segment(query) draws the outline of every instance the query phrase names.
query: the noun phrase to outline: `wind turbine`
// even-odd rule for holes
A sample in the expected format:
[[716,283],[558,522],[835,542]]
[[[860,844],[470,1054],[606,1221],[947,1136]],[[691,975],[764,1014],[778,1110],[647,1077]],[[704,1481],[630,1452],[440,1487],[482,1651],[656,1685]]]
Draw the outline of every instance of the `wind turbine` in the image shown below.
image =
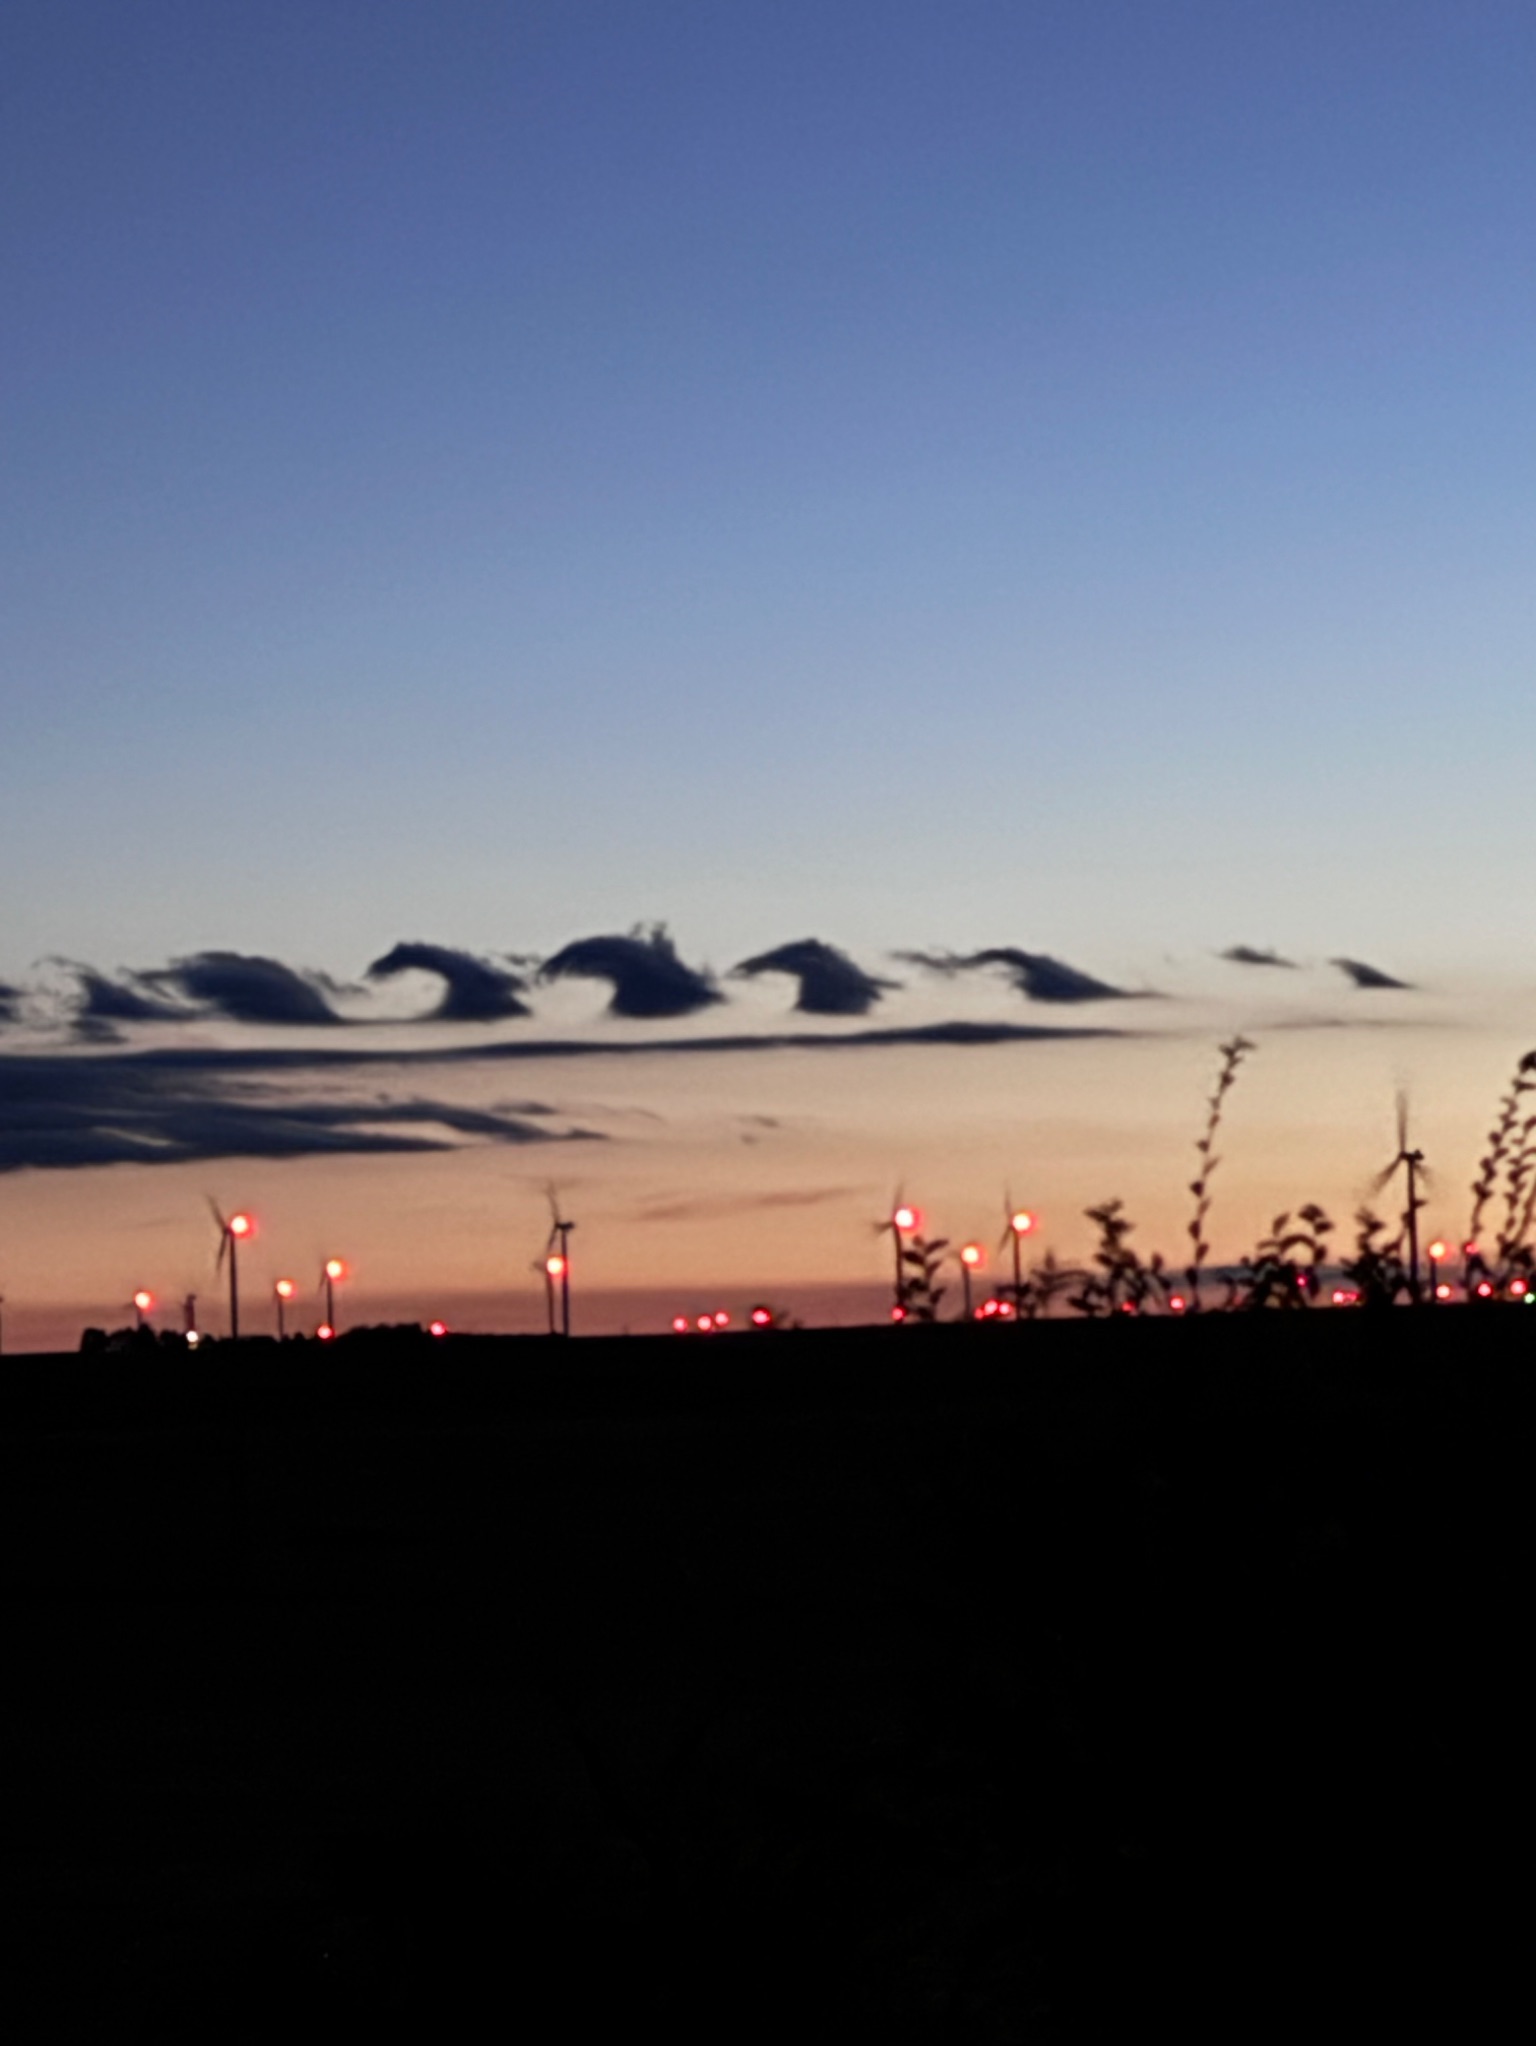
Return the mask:
[[1409,1249],[1409,1288],[1411,1302],[1416,1305],[1421,1302],[1418,1232],[1418,1213],[1426,1204],[1419,1196],[1420,1179],[1427,1176],[1423,1151],[1409,1145],[1407,1093],[1399,1088],[1396,1098],[1397,1154],[1377,1176],[1372,1188],[1378,1194],[1384,1190],[1400,1170],[1405,1174],[1406,1202],[1403,1218]]
[[562,1217],[555,1188],[551,1185],[546,1191],[552,1219],[543,1262],[550,1323],[550,1334],[554,1334],[554,1293],[557,1282],[559,1290],[561,1334],[568,1339],[571,1332],[569,1236],[576,1224]]
[[1005,1228],[998,1245],[999,1249],[1011,1246],[1015,1307],[1021,1316],[1023,1309],[1022,1238],[1036,1227],[1037,1217],[1030,1211],[1014,1208],[1010,1192],[1005,1192],[1004,1204]]
[[873,1225],[877,1234],[890,1233],[893,1239],[894,1263],[894,1302],[891,1317],[898,1322],[906,1316],[907,1288],[904,1260],[905,1238],[921,1229],[922,1213],[904,1201],[902,1190],[898,1186],[886,1219]]
[[229,1267],[230,1326],[231,1341],[239,1341],[238,1269],[237,1247],[239,1243],[250,1238],[254,1232],[253,1218],[243,1212],[237,1212],[226,1218],[210,1196],[209,1206],[220,1233],[220,1242],[215,1268],[216,1276],[227,1258]]

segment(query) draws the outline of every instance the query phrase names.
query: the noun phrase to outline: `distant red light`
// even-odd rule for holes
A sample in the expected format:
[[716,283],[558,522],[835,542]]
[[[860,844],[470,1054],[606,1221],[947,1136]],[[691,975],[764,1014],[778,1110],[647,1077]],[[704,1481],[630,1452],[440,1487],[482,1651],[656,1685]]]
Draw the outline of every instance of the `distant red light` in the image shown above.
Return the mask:
[[1430,1243],[1428,1247],[1428,1257],[1437,1262],[1441,1261],[1446,1257],[1448,1245],[1442,1240],[1437,1240]]
[[316,1330],[316,1338],[321,1341],[326,1342],[334,1339],[335,1331],[331,1324],[321,1323]]
[[248,1214],[242,1212],[231,1215],[226,1226],[228,1233],[231,1237],[244,1239],[254,1233],[254,1221]]
[[715,1326],[712,1316],[706,1314],[698,1317],[696,1324],[699,1331],[706,1333],[711,1332]]
[[896,1208],[892,1216],[892,1223],[897,1230],[904,1233],[916,1230],[920,1225],[921,1219],[920,1212],[909,1206],[902,1205]]
[[716,1328],[724,1328],[729,1326],[731,1318],[727,1311],[721,1310],[714,1314],[713,1321]]
[[671,1326],[674,1332],[681,1334],[688,1331],[690,1324],[686,1316],[678,1315],[673,1318]]
[[435,1337],[444,1337],[448,1332],[448,1325],[441,1320],[433,1320],[429,1326],[429,1333]]
[[1512,1297],[1519,1298],[1524,1296],[1528,1290],[1526,1280],[1519,1278],[1510,1281],[1509,1292]]
[[895,1305],[890,1309],[890,1317],[893,1322],[898,1323],[904,1322],[907,1317],[907,1311],[903,1306]]
[[1036,1225],[1036,1217],[1028,1211],[1016,1211],[1009,1217],[1009,1226],[1013,1233],[1021,1236],[1031,1232]]
[[549,1256],[544,1260],[544,1269],[551,1278],[559,1279],[565,1274],[567,1262],[564,1256],[557,1253]]
[[771,1326],[774,1317],[770,1309],[759,1306],[751,1311],[751,1320],[754,1326],[761,1327]]
[[154,1295],[149,1291],[141,1289],[132,1295],[132,1304],[141,1313],[147,1313],[152,1309],[155,1303]]
[[1491,1283],[1485,1280],[1479,1282],[1475,1290],[1478,1297],[1483,1298],[1491,1297],[1493,1290]]
[[984,1255],[982,1248],[979,1244],[971,1242],[962,1246],[959,1252],[959,1257],[962,1264],[969,1269],[976,1269],[982,1264]]
[[280,1278],[275,1282],[274,1291],[278,1298],[284,1301],[292,1299],[296,1291],[295,1281],[285,1278]]
[[995,1298],[989,1298],[980,1305],[979,1314],[987,1318],[992,1318],[997,1316],[1001,1308],[1001,1302]]
[[1453,1290],[1450,1284],[1442,1282],[1435,1286],[1435,1297],[1442,1300],[1449,1299],[1452,1295]]
[[1177,1294],[1170,1296],[1169,1303],[1170,1310],[1175,1313],[1182,1313],[1186,1310],[1187,1302],[1184,1296]]

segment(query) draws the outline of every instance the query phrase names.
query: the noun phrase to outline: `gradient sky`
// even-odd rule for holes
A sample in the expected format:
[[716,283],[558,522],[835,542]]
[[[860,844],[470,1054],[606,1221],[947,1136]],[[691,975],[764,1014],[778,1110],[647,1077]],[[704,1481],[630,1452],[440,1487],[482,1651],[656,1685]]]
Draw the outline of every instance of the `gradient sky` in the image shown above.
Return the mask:
[[[709,0],[219,0],[10,0],[0,24],[0,353],[4,367],[0,979],[26,984],[46,954],[142,968],[209,945],[265,953],[351,977],[400,937],[531,952],[659,916],[713,966],[813,930],[876,965],[890,946],[1022,944],[1133,985],[1237,941],[1373,959],[1444,994],[1436,1024],[1494,1031],[1476,1099],[1496,1092],[1532,973],[1519,912],[1536,851],[1530,744],[1536,429],[1536,17],[1518,0]],[[123,1173],[50,1179],[66,1208]],[[887,1142],[841,1174],[873,1185],[901,1145]],[[1381,1091],[1406,1056],[1381,1050]]]

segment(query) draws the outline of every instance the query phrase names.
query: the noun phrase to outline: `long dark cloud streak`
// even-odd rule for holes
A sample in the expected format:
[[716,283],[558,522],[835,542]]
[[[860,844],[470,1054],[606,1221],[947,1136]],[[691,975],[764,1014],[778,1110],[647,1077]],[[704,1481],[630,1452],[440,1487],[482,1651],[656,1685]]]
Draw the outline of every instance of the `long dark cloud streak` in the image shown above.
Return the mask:
[[[8,1056],[0,1060],[0,1170],[67,1168],[120,1163],[163,1164],[232,1157],[294,1158],[323,1155],[442,1151],[457,1147],[433,1128],[510,1145],[595,1136],[595,1131],[542,1128],[525,1115],[479,1110],[417,1097],[395,1101],[307,1100],[239,1090],[239,1075],[263,1068],[249,1057],[223,1060],[217,1052],[201,1057],[156,1054]],[[264,1069],[297,1072],[302,1061]]]
[[1280,955],[1276,951],[1260,949],[1243,944],[1237,944],[1226,949],[1218,955],[1224,961],[1250,966],[1294,969],[1295,962]]
[[733,976],[752,977],[768,972],[796,976],[799,984],[795,1008],[804,1013],[828,1015],[865,1015],[896,982],[872,977],[843,952],[815,938],[791,942],[743,961],[732,969]]
[[402,942],[367,968],[367,978],[380,979],[415,969],[436,976],[445,983],[445,993],[431,1020],[481,1023],[526,1016],[532,1013],[521,997],[528,983],[510,968],[460,950],[419,942]]

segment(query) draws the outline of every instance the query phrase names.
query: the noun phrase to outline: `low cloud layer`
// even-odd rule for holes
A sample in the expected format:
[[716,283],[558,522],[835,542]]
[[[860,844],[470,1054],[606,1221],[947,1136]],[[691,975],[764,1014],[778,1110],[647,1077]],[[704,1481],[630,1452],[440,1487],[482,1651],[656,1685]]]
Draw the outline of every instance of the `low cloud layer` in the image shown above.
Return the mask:
[[602,936],[574,941],[543,962],[540,979],[579,977],[608,981],[613,991],[609,1006],[612,1013],[623,1017],[659,1019],[690,1013],[724,999],[706,976],[682,963],[664,926],[620,936]]
[[1408,990],[1412,985],[1361,961],[1342,957],[1331,959],[1329,963],[1344,972],[1358,989]]
[[804,1013],[828,1015],[865,1015],[895,983],[870,976],[847,955],[818,939],[795,941],[744,960],[732,970],[734,976],[751,977],[766,973],[779,973],[797,977],[799,985],[795,1008]]
[[238,1022],[274,1025],[335,1025],[342,1020],[330,1006],[315,979],[268,957],[216,950],[197,953],[174,960],[169,966],[136,976],[140,985],[166,989],[202,1009]]
[[22,996],[20,990],[4,982],[0,982],[0,1023],[8,1022],[15,1019]]
[[368,978],[381,979],[416,969],[435,976],[445,982],[445,992],[432,1020],[483,1023],[530,1015],[530,1007],[521,999],[528,983],[510,967],[463,951],[422,942],[402,942],[367,968]]
[[545,1128],[525,1115],[472,1109],[417,1096],[392,1101],[317,1099],[251,1086],[249,1061],[179,1058],[145,1054],[11,1056],[0,1058],[0,1171],[79,1167],[121,1163],[162,1164],[236,1157],[287,1159],[318,1155],[439,1151],[455,1147],[441,1132],[517,1145],[596,1135],[586,1130]]

